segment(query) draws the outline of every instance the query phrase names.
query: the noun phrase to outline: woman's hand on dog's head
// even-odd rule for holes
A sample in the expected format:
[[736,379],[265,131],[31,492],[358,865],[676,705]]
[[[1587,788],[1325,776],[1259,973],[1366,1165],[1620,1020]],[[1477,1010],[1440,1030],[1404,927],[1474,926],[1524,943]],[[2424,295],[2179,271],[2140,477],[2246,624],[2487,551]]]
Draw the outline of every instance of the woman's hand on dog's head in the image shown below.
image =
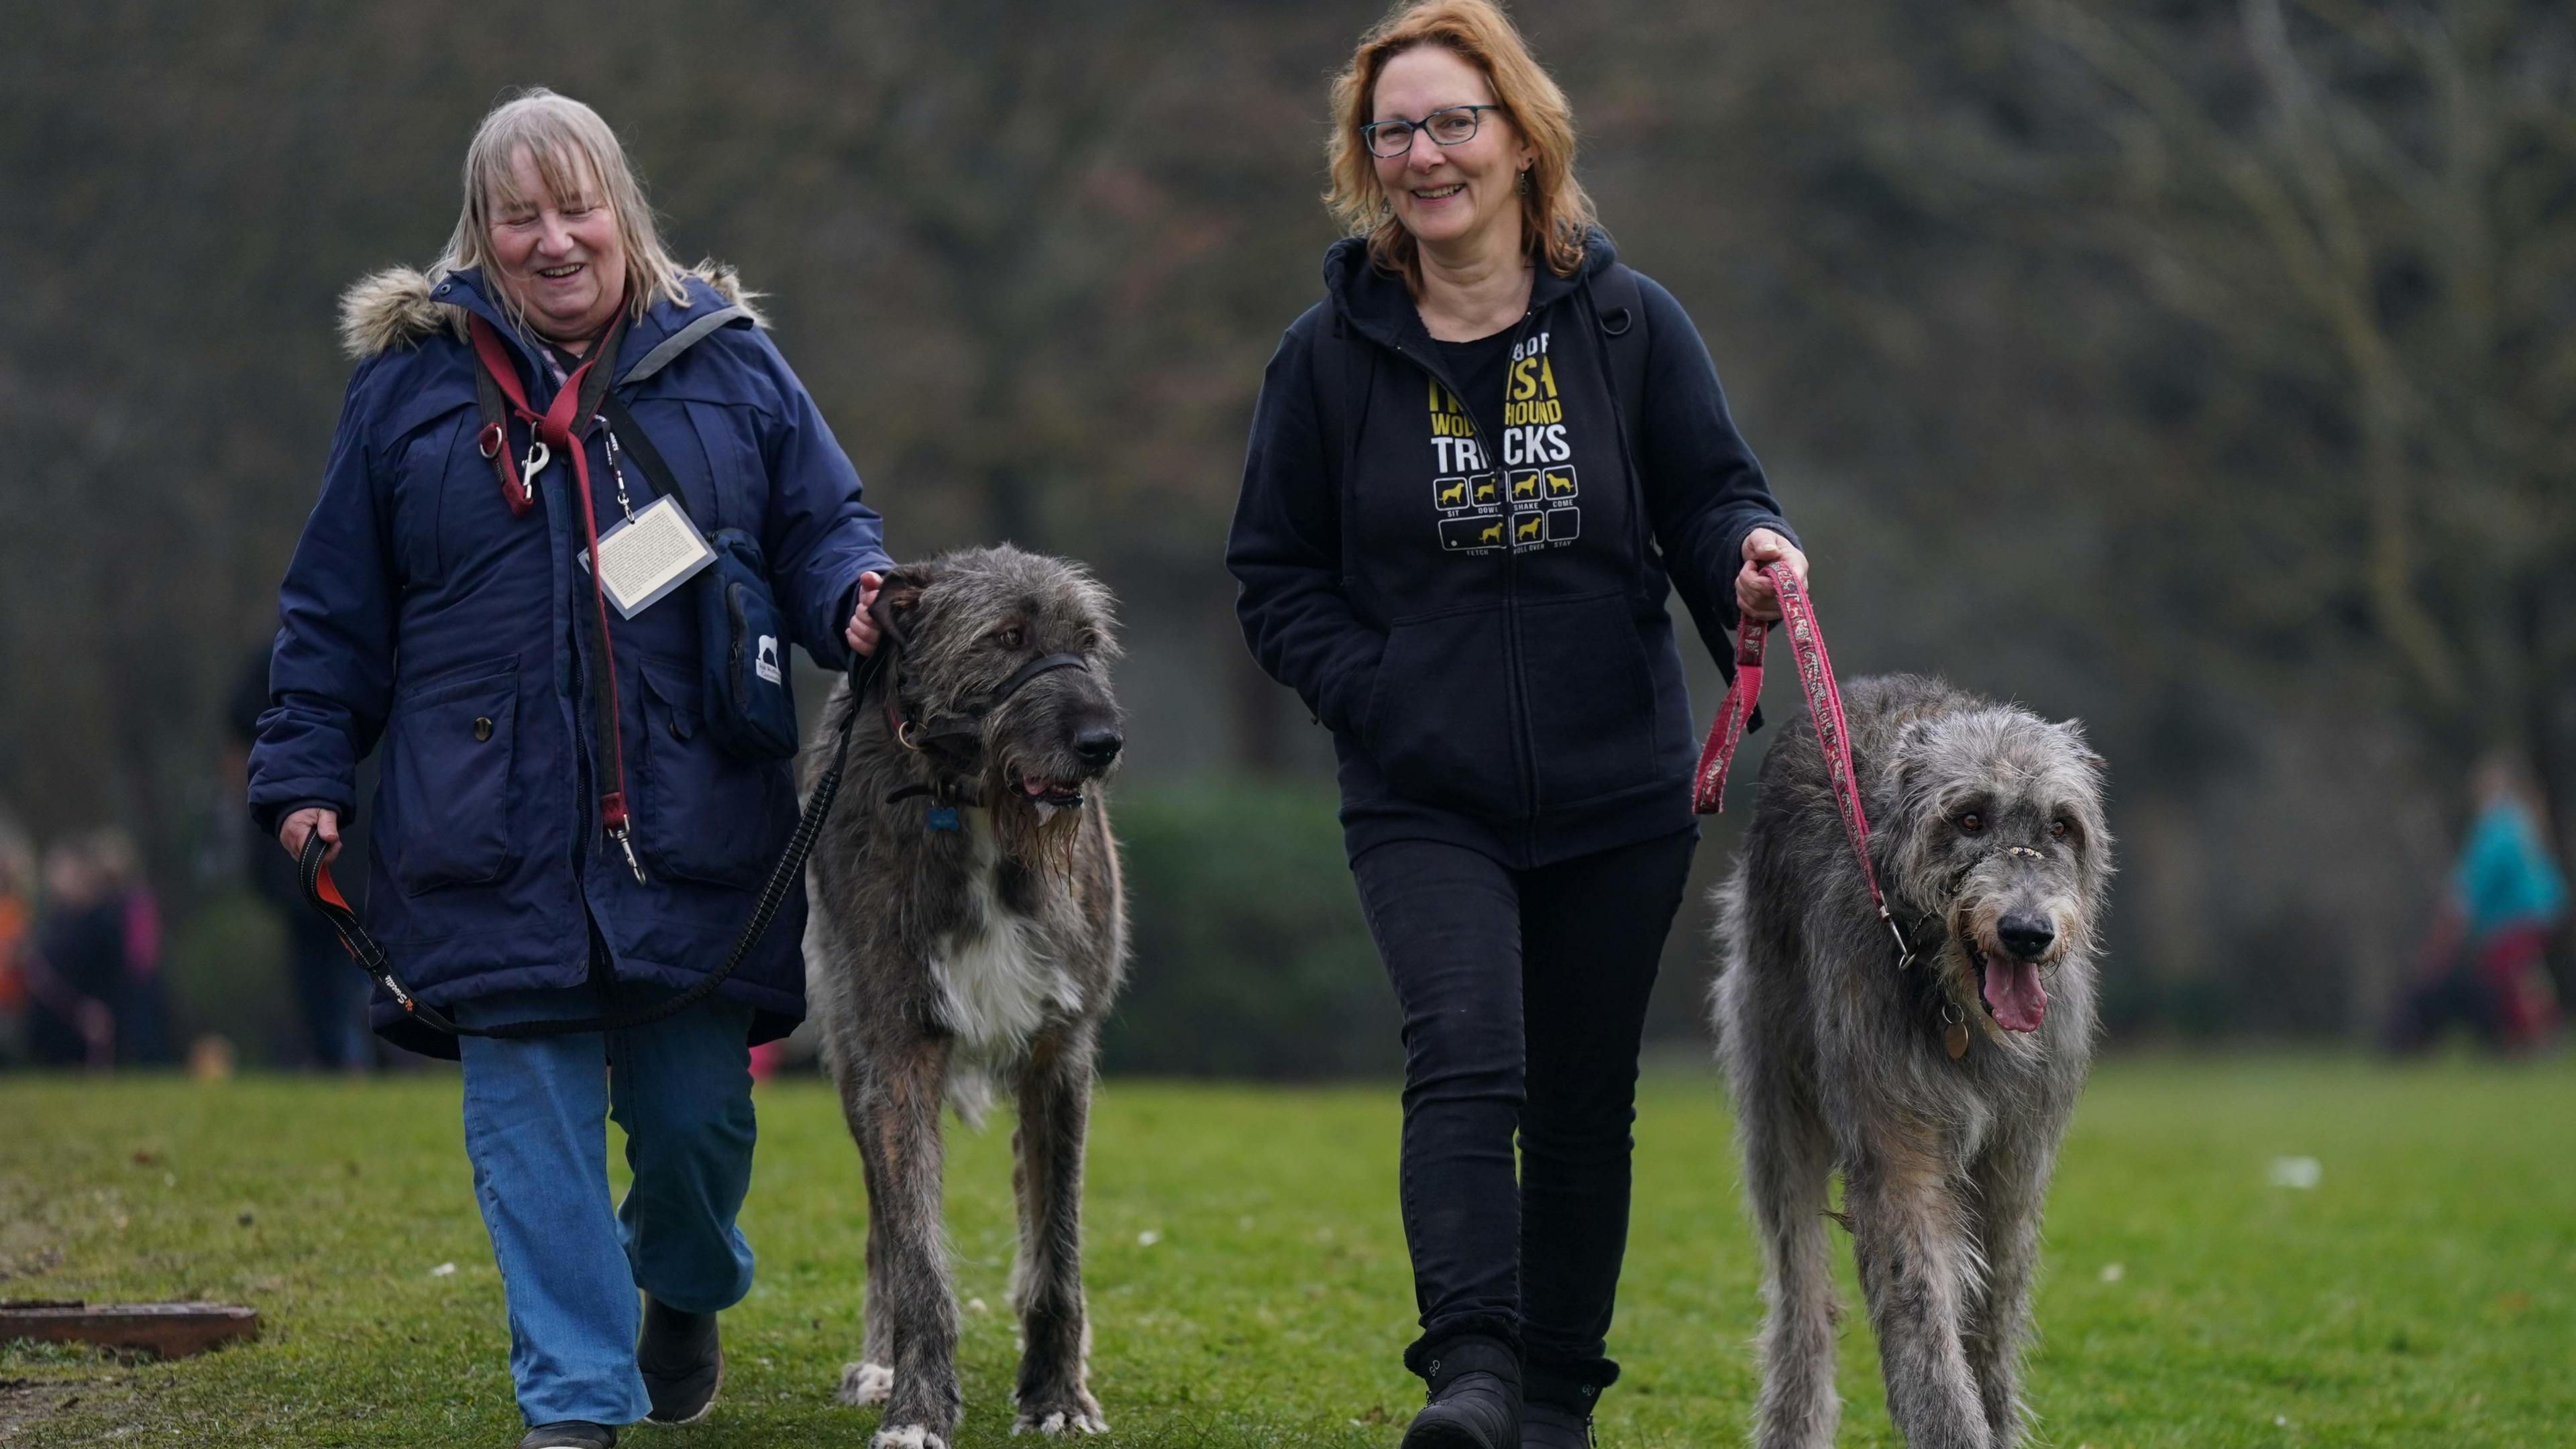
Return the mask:
[[845,641],[854,652],[863,656],[872,655],[879,636],[879,627],[870,612],[883,582],[883,576],[875,571],[866,571],[860,577],[854,611],[845,628]]
[[1743,563],[1734,581],[1739,610],[1745,617],[1759,621],[1775,621],[1782,617],[1776,590],[1763,568],[1771,563],[1785,563],[1802,586],[1807,583],[1809,564],[1803,552],[1776,531],[1760,526],[1747,533],[1742,545]]

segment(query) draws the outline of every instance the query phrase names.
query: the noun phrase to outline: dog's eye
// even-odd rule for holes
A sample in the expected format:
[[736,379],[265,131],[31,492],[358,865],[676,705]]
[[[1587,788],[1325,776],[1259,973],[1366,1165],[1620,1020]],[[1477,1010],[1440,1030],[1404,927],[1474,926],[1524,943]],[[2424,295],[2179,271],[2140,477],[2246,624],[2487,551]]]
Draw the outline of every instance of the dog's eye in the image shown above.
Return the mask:
[[1980,812],[1970,811],[1958,817],[1956,823],[1958,828],[1965,834],[1979,834],[1985,827],[1985,822]]
[[993,643],[1006,650],[1018,650],[1024,646],[1025,634],[1021,627],[1013,625],[997,631],[990,637]]
[[2050,837],[2054,840],[2062,841],[2067,839],[2071,833],[2071,827],[2067,821],[2060,819],[2052,822],[2049,828]]

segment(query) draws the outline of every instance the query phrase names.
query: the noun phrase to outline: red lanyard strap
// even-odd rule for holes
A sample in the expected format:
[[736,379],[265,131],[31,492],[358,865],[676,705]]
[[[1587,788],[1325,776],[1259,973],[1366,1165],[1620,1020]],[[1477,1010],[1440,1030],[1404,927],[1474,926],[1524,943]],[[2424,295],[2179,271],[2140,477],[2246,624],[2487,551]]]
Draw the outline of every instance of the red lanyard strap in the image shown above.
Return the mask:
[[[1876,911],[1898,946],[1900,968],[1911,965],[1914,953],[1889,910],[1874,873],[1868,846],[1869,829],[1851,759],[1846,719],[1825,644],[1804,587],[1787,565],[1773,562],[1762,570],[1774,584],[1828,777],[1846,833]],[[1696,769],[1693,806],[1697,814],[1720,812],[1726,774],[1760,694],[1767,623],[1746,618],[1739,622],[1735,674]]]
[[616,677],[586,449],[580,438],[607,387],[589,387],[592,370],[613,354],[622,327],[614,323],[557,391],[547,412],[539,415],[530,404],[514,364],[497,332],[479,316],[469,320],[473,345],[484,372],[501,391],[515,414],[531,427],[538,447],[531,450],[530,474],[524,479],[509,466],[507,436],[493,437],[497,423],[488,426],[481,445],[500,467],[504,498],[515,514],[523,514],[532,502],[531,480],[556,454],[570,457],[588,547],[601,687],[593,689],[593,710],[602,786],[598,807],[603,830],[620,848],[639,883],[647,879],[631,844],[629,816],[623,790],[622,745],[614,681]]

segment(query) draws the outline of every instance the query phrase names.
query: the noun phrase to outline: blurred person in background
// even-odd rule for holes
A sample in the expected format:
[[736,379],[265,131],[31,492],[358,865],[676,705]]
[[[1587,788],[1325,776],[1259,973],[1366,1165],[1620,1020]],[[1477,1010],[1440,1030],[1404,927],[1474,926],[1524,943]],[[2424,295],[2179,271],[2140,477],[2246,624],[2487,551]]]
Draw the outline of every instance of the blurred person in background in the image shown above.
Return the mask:
[[132,836],[112,826],[96,831],[84,842],[118,929],[118,971],[110,999],[117,1016],[116,1059],[120,1065],[169,1065],[176,1060],[171,1041],[166,981],[163,975],[163,938],[160,908]]
[[32,1055],[41,1066],[107,1068],[114,1064],[118,1022],[115,1007],[125,980],[125,926],[122,902],[84,840],[58,841],[44,852],[42,906],[34,954],[24,957],[32,1003],[29,1032]]
[[2477,807],[2423,950],[2417,980],[2399,996],[2385,1034],[2390,1048],[2403,1053],[2427,1048],[2452,1021],[2464,1023],[2488,1046],[2507,1051],[2528,1051],[2554,1038],[2562,1015],[2546,960],[2549,937],[2567,910],[2566,881],[2548,846],[2546,812],[2528,770],[2517,757],[2500,753],[2485,759],[2472,780]]
[[[260,841],[247,853],[246,868],[254,888],[278,913],[284,930],[287,972],[304,1030],[306,1062],[328,1071],[363,1072],[373,1063],[373,1047],[365,1024],[369,981],[342,946],[330,922],[302,899],[295,861]],[[271,648],[263,645],[246,660],[228,708],[228,760],[237,799],[246,798],[248,755],[257,738],[259,717],[268,707]],[[341,882],[352,904],[363,911],[365,898],[361,881]]]
[[[460,214],[444,255],[425,273],[399,267],[362,280],[343,299],[342,338],[357,362],[317,500],[281,587],[279,630],[249,775],[253,818],[293,856],[317,838],[336,856],[361,760],[383,740],[364,919],[419,998],[471,1027],[620,1015],[668,1001],[718,967],[797,824],[793,743],[726,741],[702,672],[700,588],[610,608],[586,560],[623,526],[672,503],[706,535],[733,529],[784,619],[758,652],[772,685],[791,643],[838,671],[875,646],[868,608],[890,562],[855,471],[728,270],[674,261],[617,136],[591,108],[540,88],[506,101],[485,117],[466,151]],[[504,1288],[523,1449],[600,1449],[631,1421],[688,1422],[711,1409],[723,1375],[716,1317],[750,1290],[753,1255],[737,1225],[756,1141],[748,1048],[790,1030],[803,1011],[801,878],[768,931],[709,1000],[635,1029],[529,1038],[439,1037],[379,995],[370,1008],[379,1032],[404,1047],[462,1059],[465,1146]],[[611,1199],[604,1142],[611,1117],[623,1128],[633,1184],[621,1204]],[[496,397],[514,385],[562,448],[541,453]],[[482,371],[475,338],[493,350],[498,377]],[[753,586],[724,575],[734,604]]]
[[35,876],[34,853],[26,836],[6,814],[0,814],[0,1069],[28,1061],[29,960],[33,953]]
[[1690,318],[1665,289],[1619,264],[1572,169],[1575,131],[1565,96],[1487,0],[1436,0],[1397,12],[1368,34],[1334,87],[1330,201],[1353,233],[1325,256],[1326,298],[1291,326],[1264,374],[1228,556],[1247,640],[1267,672],[1295,689],[1336,739],[1346,849],[1368,923],[1402,1008],[1407,1062],[1399,1190],[1422,1328],[1404,1361],[1429,1387],[1406,1446],[1582,1449],[1598,1394],[1619,1376],[1605,1352],[1628,1226],[1634,1099],[1645,1010],[1698,837],[1690,801],[1696,742],[1666,596],[1676,587],[1722,670],[1731,670],[1737,616],[1778,617],[1766,563],[1807,566],[1726,406],[1712,360]]

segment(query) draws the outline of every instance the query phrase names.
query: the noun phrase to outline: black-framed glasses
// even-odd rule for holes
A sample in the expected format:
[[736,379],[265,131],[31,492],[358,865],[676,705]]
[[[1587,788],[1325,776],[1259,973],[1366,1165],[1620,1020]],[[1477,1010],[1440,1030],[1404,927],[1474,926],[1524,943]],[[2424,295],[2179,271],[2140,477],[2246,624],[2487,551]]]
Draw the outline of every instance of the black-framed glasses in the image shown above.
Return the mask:
[[1503,109],[1499,104],[1467,104],[1441,108],[1418,120],[1393,119],[1365,124],[1359,128],[1365,145],[1376,156],[1390,159],[1406,155],[1411,150],[1417,129],[1427,131],[1435,143],[1443,147],[1459,145],[1477,135],[1481,111]]

